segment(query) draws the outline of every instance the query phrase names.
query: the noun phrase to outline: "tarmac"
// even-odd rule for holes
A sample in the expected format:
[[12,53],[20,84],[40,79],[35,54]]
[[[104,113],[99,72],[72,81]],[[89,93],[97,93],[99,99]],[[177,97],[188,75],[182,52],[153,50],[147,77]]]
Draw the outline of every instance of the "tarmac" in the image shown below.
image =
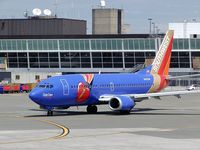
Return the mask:
[[47,117],[45,111],[39,109],[37,105],[30,101],[27,94],[9,94],[4,95],[0,95],[0,150],[7,150],[14,149],[27,150],[44,149],[53,150],[57,149],[62,150],[68,150],[72,149],[83,150],[94,150],[115,150],[119,149],[128,150],[132,149],[149,150],[161,150],[159,149],[170,150],[178,149],[187,150],[200,150],[200,94],[183,96],[181,99],[174,97],[166,97],[161,99],[163,100],[153,99],[147,100],[137,104],[130,115],[122,115],[112,112],[107,105],[98,106],[98,113],[92,115],[86,113],[86,107],[75,107],[64,110],[57,110],[52,117]]

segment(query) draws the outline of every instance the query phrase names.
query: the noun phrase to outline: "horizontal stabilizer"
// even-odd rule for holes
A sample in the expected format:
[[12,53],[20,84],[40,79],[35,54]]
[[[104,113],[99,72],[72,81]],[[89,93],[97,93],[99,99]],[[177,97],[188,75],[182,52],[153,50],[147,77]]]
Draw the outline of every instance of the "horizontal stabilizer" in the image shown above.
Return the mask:
[[170,80],[174,80],[184,78],[189,78],[200,77],[200,74],[193,74],[195,75],[190,75],[176,76],[167,76],[167,78],[165,79]]

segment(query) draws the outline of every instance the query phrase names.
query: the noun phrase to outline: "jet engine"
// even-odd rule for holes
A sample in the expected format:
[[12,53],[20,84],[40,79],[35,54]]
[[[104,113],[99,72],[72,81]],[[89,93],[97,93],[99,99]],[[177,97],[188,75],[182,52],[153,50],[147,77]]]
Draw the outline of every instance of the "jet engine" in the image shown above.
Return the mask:
[[119,96],[111,98],[111,100],[109,102],[109,106],[111,110],[118,111],[130,111],[135,105],[135,104],[134,100],[127,96]]

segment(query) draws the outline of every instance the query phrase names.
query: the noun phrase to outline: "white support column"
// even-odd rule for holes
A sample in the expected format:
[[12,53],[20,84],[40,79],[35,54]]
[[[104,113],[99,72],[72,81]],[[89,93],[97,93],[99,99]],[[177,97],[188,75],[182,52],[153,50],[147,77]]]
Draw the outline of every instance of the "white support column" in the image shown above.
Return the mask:
[[124,55],[125,57],[124,52],[124,40],[122,40],[122,59],[123,65],[123,69],[125,69],[125,58]]
[[59,40],[57,40],[58,49],[58,53],[59,65],[59,69],[61,69],[61,62],[60,53],[60,49]]
[[26,40],[26,45],[27,57],[28,69],[29,71],[30,67],[30,58],[29,60],[30,56],[29,58],[29,53],[28,40]]
[[91,68],[93,68],[93,61],[92,52],[90,50],[90,60]]
[[125,56],[124,58],[125,54],[124,56],[124,51],[122,51],[122,55],[123,65],[123,69],[125,69]]

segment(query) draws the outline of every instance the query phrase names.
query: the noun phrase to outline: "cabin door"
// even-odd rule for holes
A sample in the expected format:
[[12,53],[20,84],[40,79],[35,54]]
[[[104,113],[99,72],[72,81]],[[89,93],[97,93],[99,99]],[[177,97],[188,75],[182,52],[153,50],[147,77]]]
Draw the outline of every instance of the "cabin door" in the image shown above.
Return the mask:
[[69,95],[69,85],[65,79],[60,79],[63,89],[63,95]]

